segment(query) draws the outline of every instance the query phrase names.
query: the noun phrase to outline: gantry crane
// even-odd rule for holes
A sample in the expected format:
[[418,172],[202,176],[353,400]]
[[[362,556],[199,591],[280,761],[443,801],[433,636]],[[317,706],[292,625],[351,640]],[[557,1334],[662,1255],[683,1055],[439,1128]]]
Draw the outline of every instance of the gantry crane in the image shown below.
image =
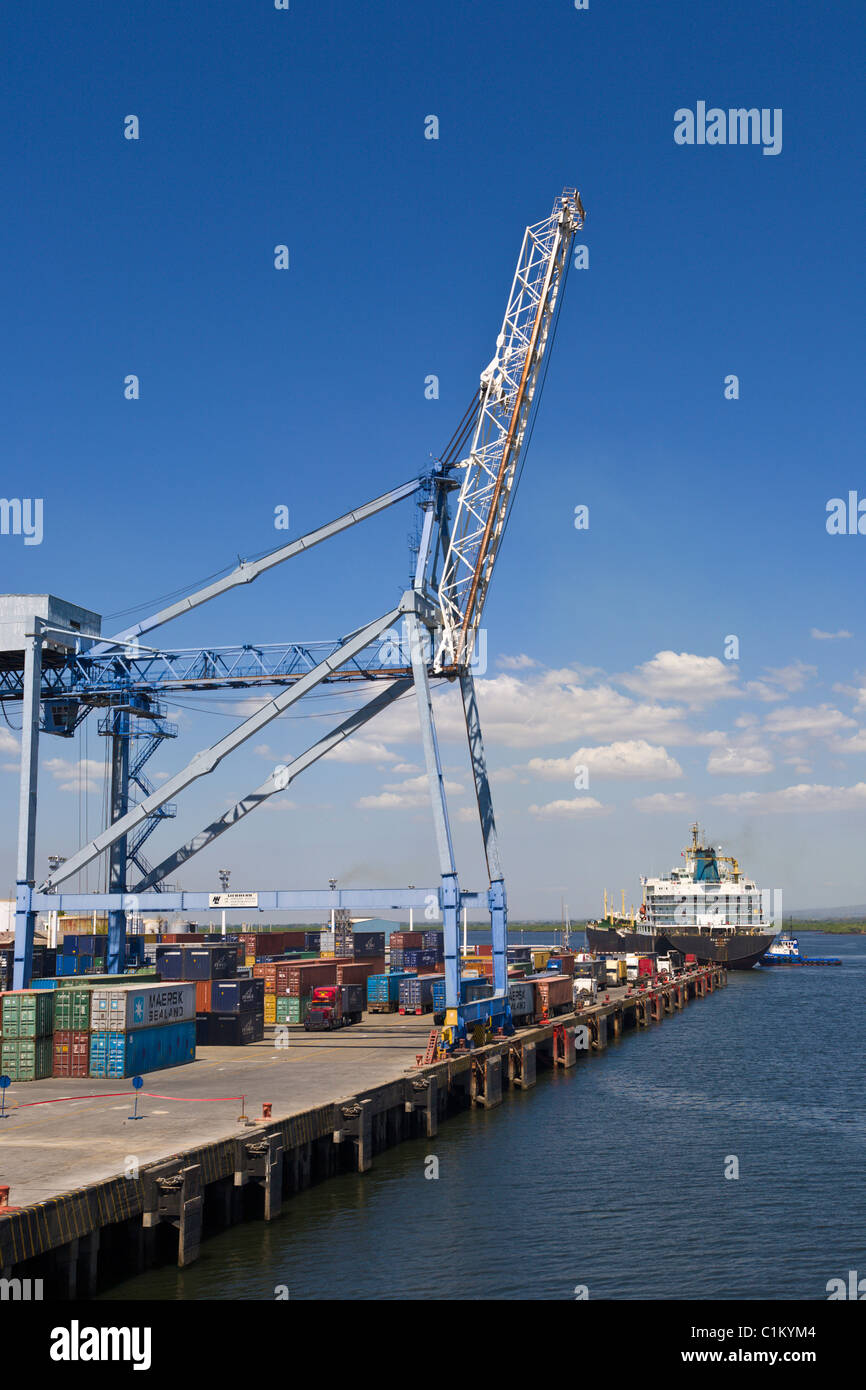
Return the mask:
[[[578,191],[566,188],[547,218],[526,230],[494,357],[481,375],[480,386],[444,454],[415,478],[174,602],[106,639],[100,634],[98,616],[51,599],[21,617],[21,595],[0,599],[0,629],[6,602],[12,636],[0,641],[0,703],[20,702],[22,733],[14,982],[17,989],[30,982],[34,925],[38,911],[103,909],[109,917],[108,969],[124,969],[126,913],[132,910],[209,910],[214,894],[168,890],[168,878],[220,835],[290,784],[308,767],[413,688],[417,702],[441,875],[437,889],[275,890],[244,894],[244,905],[266,910],[435,908],[444,928],[446,976],[446,1038],[455,1045],[477,1024],[510,1032],[506,954],[506,896],[472,668],[483,609],[524,455],[574,236],[585,216]],[[156,629],[409,497],[417,499],[423,516],[412,584],[397,605],[337,641],[186,649],[156,649],[141,640]],[[152,867],[140,848],[156,824],[173,814],[173,799],[315,688],[336,682],[375,688],[373,697]],[[89,713],[103,708],[100,730],[111,740],[109,825],[54,868],[36,891],[35,844],[39,732],[68,737]],[[459,681],[489,881],[486,894],[460,889],[431,696],[431,678]],[[148,756],[177,730],[166,722],[160,696],[181,690],[213,690],[227,687],[278,691],[239,724],[155,789],[141,771]],[[493,943],[494,986],[489,999],[461,1002],[458,930],[461,907],[489,909]],[[105,854],[110,874],[107,893],[63,893],[59,886]],[[134,802],[130,784],[145,794]]]

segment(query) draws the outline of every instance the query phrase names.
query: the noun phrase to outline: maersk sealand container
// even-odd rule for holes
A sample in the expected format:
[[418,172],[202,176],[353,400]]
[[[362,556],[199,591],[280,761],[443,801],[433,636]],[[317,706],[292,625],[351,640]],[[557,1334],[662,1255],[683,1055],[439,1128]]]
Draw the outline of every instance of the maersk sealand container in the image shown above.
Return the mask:
[[93,989],[90,1026],[94,1032],[127,1032],[133,1029],[147,1029],[157,1026],[195,1020],[195,983],[161,983],[154,985],[132,985]]
[[132,1032],[122,1033],[106,1031],[90,1034],[90,1077],[126,1077],[181,1065],[195,1060],[195,1038],[196,1026],[194,1021],[138,1029]]

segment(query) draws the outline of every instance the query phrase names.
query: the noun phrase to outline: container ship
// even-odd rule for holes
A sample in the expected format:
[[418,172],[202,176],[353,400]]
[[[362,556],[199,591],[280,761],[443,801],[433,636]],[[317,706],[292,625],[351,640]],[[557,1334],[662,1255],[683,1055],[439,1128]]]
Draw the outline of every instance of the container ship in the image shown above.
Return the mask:
[[604,918],[586,924],[587,944],[592,951],[666,952],[671,949],[693,954],[700,964],[717,963],[732,969],[751,969],[767,951],[776,935],[772,922],[764,921],[763,895],[754,882],[744,877],[735,858],[718,855],[713,847],[701,843],[698,825],[691,826],[692,842],[683,852],[684,866],[674,868],[667,878],[642,878],[643,900],[638,914],[616,913],[605,908]]

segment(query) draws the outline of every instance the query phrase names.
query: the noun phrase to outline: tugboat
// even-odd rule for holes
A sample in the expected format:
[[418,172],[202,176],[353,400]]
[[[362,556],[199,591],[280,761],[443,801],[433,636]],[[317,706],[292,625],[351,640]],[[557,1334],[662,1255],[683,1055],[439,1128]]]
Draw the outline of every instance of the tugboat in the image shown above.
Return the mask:
[[842,962],[841,958],[805,957],[800,952],[798,940],[784,931],[777,940],[772,943],[760,962],[761,966],[792,966],[815,965],[841,966]]
[[699,828],[696,823],[691,827],[692,843],[683,851],[684,865],[673,869],[668,878],[641,878],[645,896],[638,915],[606,911],[603,920],[588,923],[586,930],[587,945],[594,951],[657,952],[664,954],[672,949],[695,956],[699,964],[719,963],[731,969],[750,969],[765,956],[777,933],[763,917],[763,895],[754,882],[744,877],[736,859],[717,854],[716,849],[700,842]]

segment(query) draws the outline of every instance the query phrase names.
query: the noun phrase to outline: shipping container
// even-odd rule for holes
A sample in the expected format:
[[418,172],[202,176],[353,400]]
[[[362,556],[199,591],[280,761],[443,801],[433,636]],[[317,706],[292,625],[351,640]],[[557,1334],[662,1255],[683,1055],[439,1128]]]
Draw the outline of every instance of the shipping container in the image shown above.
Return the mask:
[[336,984],[360,983],[366,987],[366,982],[370,975],[383,973],[385,966],[384,956],[347,964],[338,964],[336,972]]
[[42,1037],[51,1034],[53,1029],[54,1007],[54,992],[45,990],[22,990],[3,993],[0,1014],[0,1032],[5,1040]]
[[210,1011],[221,1014],[261,1011],[264,1005],[265,991],[265,982],[255,978],[244,980],[237,979],[213,982],[211,988],[211,1002]]
[[367,1007],[369,1012],[395,1012],[399,1004],[399,986],[405,980],[412,977],[415,972],[392,971],[388,973],[371,974],[367,980]]
[[543,1022],[559,1014],[571,1011],[573,1006],[572,978],[556,972],[545,972],[545,974],[534,976],[536,1007],[536,1021]]
[[91,1026],[92,1031],[125,1033],[133,1029],[143,1029],[195,1020],[195,983],[176,983],[162,982],[155,985],[117,985],[113,987],[100,987],[92,991]]
[[90,1033],[86,1030],[55,1030],[53,1037],[53,1075],[61,1077],[87,1077],[89,1073]]
[[273,993],[266,993],[263,999],[263,1017],[265,1025],[271,1025],[276,1023],[276,1006],[278,998],[288,998],[288,995],[278,996]]
[[530,980],[510,980],[508,987],[509,1002],[514,1020],[532,1021],[535,1014],[535,992],[534,983]]
[[162,979],[179,981],[183,979],[183,972],[184,958],[182,946],[159,945],[156,949],[156,967]]
[[[186,1021],[137,1029],[127,1033],[106,1031],[92,1033],[90,1037],[90,1077],[124,1077],[146,1073],[188,1063],[195,1059],[196,1030],[195,1017]],[[188,999],[193,1000],[194,996],[191,991]]]
[[364,933],[356,931],[353,936],[352,941],[353,954],[356,959],[380,958],[384,960],[386,943],[384,932],[374,932]]
[[288,993],[292,995],[311,994],[314,987],[336,983],[336,961],[318,962],[312,961],[303,963],[290,964],[288,978]]
[[87,988],[59,988],[55,997],[54,1026],[55,1034],[59,1031],[73,1031],[88,1030],[90,1026],[91,1003],[92,991]]
[[9,1076],[12,1081],[23,1082],[44,1079],[52,1075],[53,1055],[52,1038],[48,1036],[37,1036],[8,1038],[4,1036],[0,1042],[0,1072]]
[[438,980],[445,980],[443,975],[430,975],[410,977],[402,982],[399,989],[399,1013],[404,1014],[421,1014],[432,1011],[433,1006],[433,992],[434,982]]
[[391,950],[408,948],[417,949],[423,948],[424,943],[423,938],[425,933],[419,932],[399,931],[390,933],[389,943]]
[[238,948],[234,946],[184,946],[183,951],[183,979],[190,981],[225,979],[234,977],[239,960]]
[[262,980],[264,994],[287,994],[289,985],[289,974],[292,962],[268,962],[264,963],[257,961],[253,968],[253,977],[257,980]]
[[210,1013],[208,1017],[208,1046],[242,1046],[251,1044],[262,1040],[264,1036],[264,1018],[262,1009],[235,1014],[224,1014]]
[[275,996],[276,1024],[303,1024],[309,1010],[311,999],[310,995],[301,996],[286,996]]

